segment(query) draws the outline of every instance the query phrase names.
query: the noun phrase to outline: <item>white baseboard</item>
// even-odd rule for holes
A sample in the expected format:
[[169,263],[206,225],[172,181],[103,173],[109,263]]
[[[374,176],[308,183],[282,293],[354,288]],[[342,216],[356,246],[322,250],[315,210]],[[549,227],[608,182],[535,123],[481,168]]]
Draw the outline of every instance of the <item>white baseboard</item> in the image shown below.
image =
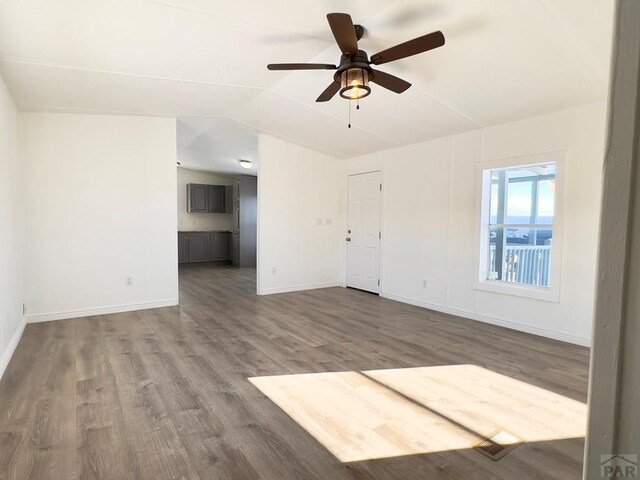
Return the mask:
[[18,327],[11,339],[5,350],[0,357],[0,379],[1,379],[12,357],[24,331],[26,324],[25,320],[21,319]]
[[141,310],[165,307],[178,305],[178,299],[175,299],[162,301],[123,305],[82,310],[54,313],[49,314],[29,315],[25,317],[27,323],[35,323],[60,320],[74,318],[86,317]]
[[302,291],[316,289],[328,288],[341,286],[340,282],[328,282],[322,283],[301,285],[286,287],[280,287],[274,288],[262,289],[258,291],[258,295],[266,295],[282,293],[286,293],[298,291]]
[[430,303],[384,292],[380,292],[380,296],[388,299],[405,303],[440,312],[470,319],[523,332],[578,345],[587,347],[591,347],[591,341],[585,338],[577,337],[559,332],[542,329],[504,320],[478,314],[472,312]]

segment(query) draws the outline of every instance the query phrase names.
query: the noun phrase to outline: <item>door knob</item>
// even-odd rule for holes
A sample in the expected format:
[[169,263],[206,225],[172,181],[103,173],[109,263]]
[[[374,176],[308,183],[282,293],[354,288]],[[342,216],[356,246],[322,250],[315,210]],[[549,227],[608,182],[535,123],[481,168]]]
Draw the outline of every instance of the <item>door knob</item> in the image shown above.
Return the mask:
[[351,238],[347,237],[346,240],[348,242],[352,241],[351,240]]

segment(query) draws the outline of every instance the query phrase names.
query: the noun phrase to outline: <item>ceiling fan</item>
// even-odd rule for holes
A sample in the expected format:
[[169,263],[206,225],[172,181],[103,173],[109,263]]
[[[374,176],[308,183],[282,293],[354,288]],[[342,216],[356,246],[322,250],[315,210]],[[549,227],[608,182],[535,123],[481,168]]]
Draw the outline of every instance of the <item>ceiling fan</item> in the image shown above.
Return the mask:
[[380,65],[401,59],[437,48],[445,44],[445,38],[440,30],[408,41],[374,54],[369,58],[366,52],[358,49],[358,42],[364,35],[364,28],[360,25],[354,25],[349,14],[343,13],[328,13],[327,18],[328,22],[337,43],[342,53],[339,66],[331,64],[302,63],[272,64],[267,65],[268,70],[335,70],[332,83],[321,93],[315,102],[327,102],[339,92],[341,97],[351,100],[358,100],[367,96],[371,93],[369,82],[373,82],[387,89],[399,94],[407,90],[412,84],[395,76],[372,68],[371,65]]

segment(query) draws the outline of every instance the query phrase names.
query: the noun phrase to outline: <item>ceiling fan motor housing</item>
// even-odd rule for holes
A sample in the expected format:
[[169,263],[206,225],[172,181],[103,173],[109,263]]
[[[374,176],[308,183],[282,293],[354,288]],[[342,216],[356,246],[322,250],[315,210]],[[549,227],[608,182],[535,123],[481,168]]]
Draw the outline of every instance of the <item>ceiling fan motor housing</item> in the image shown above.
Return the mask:
[[361,40],[365,33],[365,30],[363,26],[358,24],[355,24],[354,27],[356,35],[356,37],[358,41]]
[[342,73],[347,70],[354,68],[360,68],[366,70],[371,77],[372,69],[369,62],[368,56],[366,52],[362,50],[358,50],[358,54],[354,56],[347,54],[343,54],[341,57],[340,64],[337,69],[334,75],[334,80],[339,81]]

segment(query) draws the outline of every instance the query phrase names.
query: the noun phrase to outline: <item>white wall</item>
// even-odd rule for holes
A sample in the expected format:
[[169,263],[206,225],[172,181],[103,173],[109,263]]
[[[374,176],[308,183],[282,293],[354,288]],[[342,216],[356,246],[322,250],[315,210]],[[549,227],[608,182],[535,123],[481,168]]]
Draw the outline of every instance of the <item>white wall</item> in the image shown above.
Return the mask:
[[267,135],[259,135],[259,155],[260,161],[258,201],[258,293],[262,294],[339,285],[340,234],[342,230],[341,205],[342,190],[340,160],[286,142]]
[[22,311],[23,295],[22,248],[23,244],[24,208],[24,193],[23,170],[18,157],[18,129],[17,110],[2,79],[0,77],[0,378],[3,373],[19,340],[24,327]]
[[217,185],[227,185],[229,186],[233,184],[233,177],[179,167],[177,170],[177,183],[178,227],[179,231],[207,231],[211,230],[232,231],[232,214],[228,213],[189,213],[187,210],[187,190],[186,185],[190,183]]
[[[605,104],[595,104],[516,122],[347,160],[342,184],[346,192],[346,174],[383,170],[383,188],[382,295],[402,301],[581,344],[590,343],[593,306],[605,120]],[[477,164],[494,160],[552,151],[565,151],[564,232],[560,302],[551,302],[476,290],[472,282],[477,275],[476,254],[476,212]],[[423,288],[423,280],[427,280],[427,288]]]
[[[36,321],[176,304],[178,296],[177,264],[176,149],[176,119],[140,117],[20,113],[20,154],[28,180],[26,191],[27,202],[25,274],[27,321]],[[126,286],[126,277],[132,277],[133,286]]]

